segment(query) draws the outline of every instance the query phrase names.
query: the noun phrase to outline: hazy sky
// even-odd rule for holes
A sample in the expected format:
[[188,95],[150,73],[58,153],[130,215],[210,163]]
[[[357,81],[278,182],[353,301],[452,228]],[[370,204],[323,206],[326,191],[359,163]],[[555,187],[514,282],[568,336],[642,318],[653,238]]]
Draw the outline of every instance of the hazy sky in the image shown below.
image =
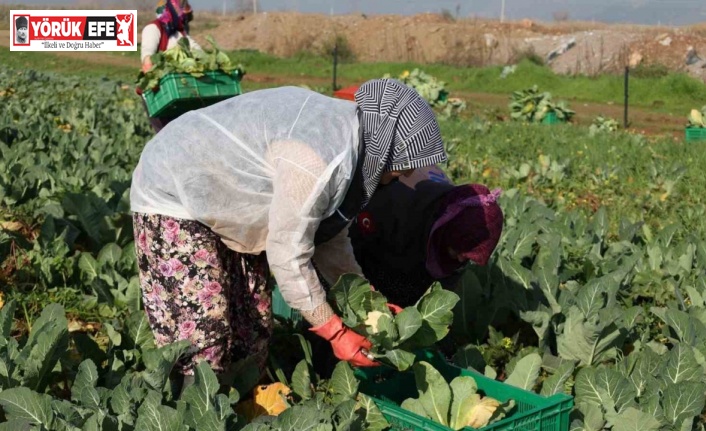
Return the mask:
[[[678,25],[706,21],[706,2],[702,0],[505,0],[505,16],[509,19],[531,18],[536,19],[551,20],[554,12],[568,12],[572,19],[631,22],[645,24],[671,24]],[[500,16],[502,0],[259,0],[259,10],[293,10],[302,12],[333,13],[337,14],[355,12],[370,14],[411,14],[427,12],[440,12],[445,9],[462,17],[475,16],[494,18]],[[196,9],[222,10],[223,0],[190,0]],[[69,4],[72,0],[0,0],[0,4],[18,3],[31,4]],[[227,11],[233,10],[239,0],[225,0]]]

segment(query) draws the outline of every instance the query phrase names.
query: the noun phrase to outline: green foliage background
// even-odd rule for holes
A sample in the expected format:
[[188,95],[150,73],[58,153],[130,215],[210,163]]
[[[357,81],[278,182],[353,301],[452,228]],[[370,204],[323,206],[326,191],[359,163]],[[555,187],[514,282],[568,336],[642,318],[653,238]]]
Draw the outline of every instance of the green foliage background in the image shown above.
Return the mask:
[[[578,406],[572,415],[572,430],[628,429],[635,422],[649,430],[703,429],[702,413],[706,388],[706,249],[703,202],[705,153],[699,145],[619,132],[592,132],[579,126],[508,123],[463,115],[439,119],[451,161],[444,168],[456,182],[475,182],[505,189],[500,201],[505,215],[505,229],[499,246],[488,267],[468,269],[457,289],[459,297],[452,334],[439,345],[457,364],[544,394],[564,392],[574,395]],[[41,429],[110,429],[115,423],[138,427],[138,420],[168,423],[174,412],[185,415],[198,404],[169,398],[166,378],[182,346],[155,349],[139,322],[142,318],[128,198],[131,172],[152,132],[132,86],[109,80],[0,68],[0,276],[4,302],[15,301],[16,308],[4,307],[0,348],[0,402],[5,413],[5,429]],[[677,75],[653,78],[673,107],[703,99],[704,89]],[[237,417],[230,410],[237,400],[227,392],[209,399],[220,428]],[[444,71],[479,83],[496,71]],[[564,78],[547,77],[537,83],[562,97]],[[525,84],[519,70],[503,84],[487,84],[486,91]],[[594,98],[613,85],[609,77],[592,83]],[[212,380],[205,368],[197,390],[207,391]],[[320,60],[306,58],[297,64],[308,67]],[[671,95],[689,92],[689,99],[674,99]],[[32,411],[12,409],[17,404],[32,406]],[[362,416],[351,414],[347,417],[359,425]],[[265,69],[269,60],[257,57]]]

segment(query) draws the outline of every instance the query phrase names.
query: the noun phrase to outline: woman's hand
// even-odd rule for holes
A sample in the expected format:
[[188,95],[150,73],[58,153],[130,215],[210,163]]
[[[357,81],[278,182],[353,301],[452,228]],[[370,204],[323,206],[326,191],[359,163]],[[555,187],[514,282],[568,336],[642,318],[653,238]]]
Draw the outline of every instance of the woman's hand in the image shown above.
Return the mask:
[[403,311],[403,308],[394,304],[390,303],[387,303],[387,304],[388,309],[393,313],[391,314],[396,315]]
[[141,72],[147,73],[152,67],[152,63],[150,57],[146,57],[142,64]]
[[[396,315],[403,311],[403,308],[394,304],[390,303],[387,303],[387,306],[390,311],[393,315]],[[372,291],[376,291],[373,285],[371,283],[370,287]]]
[[344,325],[340,317],[336,315],[323,325],[310,329],[315,334],[327,340],[331,343],[334,354],[338,359],[349,362],[351,365],[359,367],[373,367],[381,365],[369,359],[361,350],[369,351],[372,347],[371,342]]

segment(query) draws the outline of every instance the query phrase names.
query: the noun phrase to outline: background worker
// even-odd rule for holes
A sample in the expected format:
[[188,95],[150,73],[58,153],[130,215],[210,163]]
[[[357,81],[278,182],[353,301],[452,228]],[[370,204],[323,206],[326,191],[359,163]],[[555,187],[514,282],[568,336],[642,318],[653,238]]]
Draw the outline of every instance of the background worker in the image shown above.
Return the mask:
[[503,213],[497,202],[500,190],[490,192],[487,187],[479,184],[454,185],[438,167],[432,166],[415,170],[413,174],[380,189],[349,230],[356,258],[365,276],[389,301],[402,307],[413,305],[435,281],[440,281],[445,288],[452,289],[460,272],[467,264],[486,265],[498,242],[503,228]]
[[[188,0],[160,0],[157,5],[156,12],[157,18],[143,28],[141,40],[141,72],[147,73],[152,67],[151,56],[159,52],[163,52],[176,46],[179,40],[185,37],[189,39],[190,49],[195,50],[203,50],[200,46],[189,34],[188,24],[193,18],[193,12]],[[176,117],[170,116],[161,116],[159,117],[150,117],[150,122],[154,131],[158,132]],[[136,91],[138,95],[142,95],[143,90],[138,88]],[[143,97],[143,105],[147,113],[147,106]]]

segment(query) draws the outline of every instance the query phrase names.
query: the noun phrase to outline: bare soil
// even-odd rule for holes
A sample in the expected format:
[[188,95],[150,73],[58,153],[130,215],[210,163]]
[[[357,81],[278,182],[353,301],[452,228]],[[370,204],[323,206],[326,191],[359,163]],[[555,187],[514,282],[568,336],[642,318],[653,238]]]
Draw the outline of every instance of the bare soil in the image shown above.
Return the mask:
[[523,57],[533,53],[546,60],[551,52],[573,41],[572,47],[548,63],[557,73],[594,75],[600,73],[622,70],[630,61],[667,66],[671,70],[687,72],[704,79],[706,75],[702,62],[689,68],[685,61],[688,48],[692,47],[706,56],[706,31],[700,26],[670,28],[581,22],[539,23],[528,20],[502,23],[497,21],[474,19],[453,20],[438,14],[425,14],[410,16],[382,15],[377,16],[351,15],[332,16],[289,12],[232,15],[228,16],[205,15],[200,18],[211,22],[198,36],[211,33],[225,49],[252,49],[280,56],[290,56],[301,51],[318,51],[332,47],[336,36],[343,38],[357,60],[368,62],[400,62],[443,63],[472,66],[499,65],[511,64]]
[[[439,14],[422,14],[410,16],[388,15],[341,15],[305,14],[293,12],[268,12],[256,14],[231,14],[223,16],[196,10],[192,33],[201,43],[209,33],[225,49],[250,49],[285,57],[304,51],[330,50],[336,37],[345,40],[346,48],[357,60],[367,62],[399,62],[442,63],[465,66],[508,65],[532,53],[547,61],[550,53],[571,42],[571,48],[547,62],[556,73],[594,75],[600,73],[621,71],[628,63],[661,64],[673,71],[683,71],[706,81],[706,61],[699,59],[696,64],[686,65],[686,55],[691,48],[706,60],[706,24],[683,27],[647,26],[566,21],[547,23],[524,20],[501,23],[497,20],[475,19],[455,19]],[[153,12],[145,11],[138,14],[142,26]],[[5,46],[9,43],[9,33],[1,32],[0,45]]]
[[[330,48],[336,35],[344,38],[356,60],[369,62],[382,61],[395,62],[444,63],[473,66],[511,64],[530,52],[545,58],[552,51],[570,41],[575,41],[573,46],[548,64],[558,73],[594,74],[621,70],[631,57],[641,57],[643,63],[661,64],[672,70],[689,71],[693,76],[706,77],[706,72],[701,63],[687,67],[684,60],[688,47],[703,51],[706,59],[706,26],[672,28],[568,22],[545,24],[528,21],[502,23],[486,20],[451,20],[437,14],[427,14],[412,16],[380,16],[368,17],[360,15],[333,16],[279,12],[220,16],[208,14],[196,14],[193,35],[200,42],[205,42],[205,36],[211,34],[224,49],[253,49],[279,56],[289,56],[302,51],[316,51]],[[638,133],[671,135],[678,139],[683,128],[683,118],[632,107],[629,116],[632,130]],[[297,76],[259,74],[249,70],[246,81],[275,85],[304,84],[312,86],[328,84],[328,79]],[[622,119],[622,106],[592,103],[574,104],[577,123],[587,124],[599,114]],[[454,96],[464,99],[478,111],[497,108],[501,112],[507,111],[507,95],[460,92]],[[54,54],[106,65],[138,65],[136,59],[100,53],[60,52]],[[9,46],[9,31],[0,29],[0,46]]]

